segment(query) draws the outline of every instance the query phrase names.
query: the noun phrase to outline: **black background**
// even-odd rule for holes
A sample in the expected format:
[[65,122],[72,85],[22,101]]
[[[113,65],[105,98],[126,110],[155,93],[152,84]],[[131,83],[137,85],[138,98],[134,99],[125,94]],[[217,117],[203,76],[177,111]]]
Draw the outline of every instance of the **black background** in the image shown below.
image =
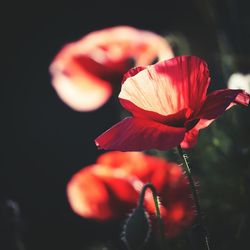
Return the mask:
[[[222,30],[230,43],[231,51],[243,57],[242,71],[249,72],[250,38],[250,22],[248,1],[195,1],[133,1],[63,1],[49,1],[51,2],[34,1],[30,2],[24,1],[8,2],[2,9],[1,22],[3,27],[1,33],[1,85],[3,90],[2,133],[2,141],[3,154],[0,171],[0,200],[2,208],[2,238],[11,237],[13,226],[10,231],[6,230],[9,226],[4,207],[7,200],[16,201],[20,208],[22,221],[21,225],[23,242],[27,250],[65,250],[85,249],[85,245],[100,240],[108,241],[114,235],[118,234],[111,223],[105,224],[100,224],[80,218],[71,211],[67,202],[65,190],[67,181],[80,168],[94,162],[99,152],[92,141],[102,132],[115,123],[119,119],[114,110],[114,104],[112,99],[100,109],[94,112],[86,113],[81,113],[73,111],[60,100],[51,86],[48,68],[54,56],[64,44],[75,40],[92,31],[116,25],[130,25],[137,28],[150,30],[160,34],[168,34],[172,32],[181,32],[187,37],[193,53],[203,58],[208,62],[213,80],[217,82],[219,88],[226,86],[226,81],[220,74],[221,70],[216,58],[219,49],[216,35]],[[9,245],[6,239],[0,249],[19,249]]]

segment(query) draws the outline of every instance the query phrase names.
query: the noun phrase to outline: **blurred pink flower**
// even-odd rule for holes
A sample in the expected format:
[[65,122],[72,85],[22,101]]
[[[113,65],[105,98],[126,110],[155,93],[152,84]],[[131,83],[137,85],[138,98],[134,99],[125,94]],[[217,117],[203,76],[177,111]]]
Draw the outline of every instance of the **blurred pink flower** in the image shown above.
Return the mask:
[[100,107],[110,98],[113,89],[112,84],[120,84],[123,74],[129,69],[134,66],[145,65],[152,63],[155,59],[159,60],[173,58],[173,53],[170,47],[164,38],[154,33],[148,31],[140,30],[127,26],[118,26],[92,32],[75,42],[70,43],[63,47],[61,51],[56,56],[50,66],[50,72],[52,76],[52,84],[60,98],[68,105],[75,110],[80,111],[91,111]]
[[[137,152],[114,152],[103,153],[97,160],[96,164],[85,167],[74,175],[68,183],[67,188],[67,193],[69,202],[74,212],[83,217],[90,218],[102,221],[123,217],[134,208],[137,206],[139,195],[143,185],[149,182],[155,186],[161,202],[161,212],[167,236],[174,236],[179,233],[186,227],[191,224],[195,216],[192,199],[190,197],[191,192],[186,177],[183,175],[181,167],[174,163],[170,163],[162,159]],[[147,211],[151,214],[155,214],[155,208],[152,196],[150,192],[146,193],[144,204]]]
[[124,108],[131,112],[133,116],[124,119],[105,132],[96,139],[96,144],[99,148],[108,150],[137,151],[152,149],[166,150],[179,145],[184,148],[189,148],[196,144],[199,131],[207,126],[231,107],[235,104],[249,105],[249,95],[242,90],[235,90],[227,89],[217,90],[207,95],[207,91],[210,81],[209,71],[206,62],[195,56],[180,56],[168,60],[162,61],[150,66],[144,67],[139,67],[132,69],[125,74],[124,79],[119,97],[120,102]]

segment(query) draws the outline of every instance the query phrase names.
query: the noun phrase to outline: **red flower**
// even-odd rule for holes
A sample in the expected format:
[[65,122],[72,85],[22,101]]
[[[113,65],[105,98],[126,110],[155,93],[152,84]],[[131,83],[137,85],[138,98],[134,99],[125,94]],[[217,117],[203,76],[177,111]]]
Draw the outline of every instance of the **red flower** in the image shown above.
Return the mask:
[[132,69],[125,74],[123,83],[119,97],[120,102],[124,108],[131,112],[133,116],[126,118],[105,132],[96,139],[96,143],[99,148],[124,151],[137,151],[155,148],[155,149],[164,150],[174,147],[180,144],[184,148],[193,147],[196,143],[199,130],[208,126],[214,120],[235,104],[239,104],[248,105],[250,96],[241,90],[234,90],[226,89],[218,90],[206,95],[207,90],[210,80],[207,64],[202,60],[194,56],[180,56],[169,60],[158,62],[157,64],[146,67],[139,67]]
[[[126,26],[118,26],[97,31],[90,33],[79,40],[71,43],[62,48],[51,64],[50,69],[52,77],[52,82],[53,86],[62,100],[72,108],[78,111],[90,111],[98,108],[104,104],[112,94],[112,88],[111,83],[115,82],[120,82],[124,73],[133,66],[142,65],[147,65],[153,62],[157,57],[160,59],[167,59],[173,57],[172,51],[165,39],[151,32],[147,31],[138,30],[134,28]],[[136,62],[131,64],[131,58]]]
[[[103,221],[115,218],[122,217],[137,206],[140,191],[144,183],[150,182],[155,186],[161,201],[161,210],[166,232],[168,236],[173,236],[177,234],[185,227],[191,224],[194,218],[193,201],[189,198],[190,192],[188,182],[182,173],[181,167],[173,163],[169,163],[159,158],[145,155],[138,152],[110,152],[102,155],[98,158],[96,164],[86,167],[75,174],[69,182],[67,187],[67,191],[69,202],[73,210],[80,216]],[[155,213],[155,209],[152,197],[149,192],[146,196],[145,201],[145,206],[149,213]]]

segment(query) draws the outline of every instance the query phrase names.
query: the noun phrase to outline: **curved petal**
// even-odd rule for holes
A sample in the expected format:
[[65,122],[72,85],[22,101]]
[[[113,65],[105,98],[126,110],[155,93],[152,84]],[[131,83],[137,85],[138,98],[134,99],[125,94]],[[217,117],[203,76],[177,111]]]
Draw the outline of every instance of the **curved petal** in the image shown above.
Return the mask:
[[95,140],[96,145],[101,149],[111,150],[130,151],[139,151],[151,149],[156,148],[154,149],[165,150],[171,148],[179,144],[182,140],[184,138],[185,130],[184,128],[177,128],[161,124],[150,120],[140,119],[130,117],[126,118],[112,127],[101,135]]
[[92,58],[96,58],[99,62],[103,64],[107,64],[111,62],[117,62],[125,60],[129,58],[134,58],[136,66],[141,65],[147,65],[151,63],[157,56],[160,60],[172,58],[174,55],[172,50],[167,41],[162,37],[154,33],[149,31],[141,30],[128,26],[116,26],[93,32],[92,32],[83,38],[89,53]]
[[183,148],[189,148],[194,147],[197,143],[199,130],[198,130],[194,128],[193,129],[189,131],[186,133],[184,138],[180,145]]
[[127,78],[132,77],[141,71],[147,68],[144,66],[137,66],[139,67],[134,67],[129,70],[125,73],[123,77],[122,84],[125,82]]
[[115,176],[112,171],[101,165],[92,165],[77,172],[68,183],[67,188],[67,194],[70,205],[74,212],[83,217],[96,219],[99,220],[106,220],[122,216],[135,206],[138,198],[138,194],[128,180],[125,178]]
[[81,170],[75,174],[67,184],[67,194],[69,203],[74,212],[81,216],[88,218],[96,218],[101,220],[106,218],[110,218],[112,215],[109,208],[106,205],[109,199],[108,193],[106,189],[104,184],[100,178],[96,176],[91,173],[92,166]]
[[234,104],[239,104],[247,106],[249,102],[250,97],[247,93],[242,90],[221,89],[223,90],[218,90],[213,92],[208,95],[206,99],[202,108],[197,116],[199,118],[209,120],[215,119],[219,116],[223,114],[227,109],[231,108]]
[[176,113],[184,109],[190,109],[194,111],[199,110],[201,105],[205,100],[207,88],[210,81],[207,65],[204,61],[199,58],[192,56],[180,56],[169,60],[161,61],[154,65],[150,66],[143,70],[139,69],[137,74],[134,74],[135,68],[132,77],[128,77],[124,82],[122,86],[119,98],[127,100],[131,102],[140,108],[148,111],[152,111],[162,115],[168,115]]
[[183,140],[180,145],[181,145],[182,148],[189,148],[194,147],[197,143],[198,138],[199,130],[204,128],[210,125],[215,119],[208,120],[204,119],[200,119],[198,122],[191,130],[187,131]]
[[[102,106],[110,97],[112,93],[112,88],[109,82],[100,78],[98,74],[94,74],[88,70],[88,67],[84,67],[79,63],[77,58],[71,57],[73,55],[59,55],[55,60],[50,67],[50,71],[52,76],[52,84],[60,98],[68,105],[73,109],[77,111],[91,111],[96,109]],[[68,52],[66,48],[62,53],[70,53],[71,49],[70,46]]]
[[197,142],[199,130],[205,128],[210,125],[213,121],[234,105],[239,104],[247,106],[249,102],[250,96],[245,91],[239,90],[224,89],[215,91],[208,95],[206,99],[202,108],[197,116],[194,120],[199,119],[198,123],[190,130],[186,133],[184,138],[181,143],[181,147],[185,148],[189,148],[195,146]]
[[169,126],[178,127],[184,127],[184,125],[187,119],[191,116],[193,110],[189,109],[183,109],[176,113],[168,115],[162,115],[152,111],[148,111],[138,107],[130,101],[120,98],[119,100],[122,106],[126,109],[133,114],[134,117],[143,119],[147,119],[162,123]]

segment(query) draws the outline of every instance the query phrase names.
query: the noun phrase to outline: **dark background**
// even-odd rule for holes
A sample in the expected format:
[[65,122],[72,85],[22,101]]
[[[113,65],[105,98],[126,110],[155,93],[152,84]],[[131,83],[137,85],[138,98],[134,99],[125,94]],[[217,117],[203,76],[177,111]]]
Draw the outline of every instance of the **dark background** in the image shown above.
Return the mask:
[[[249,5],[247,0],[200,1],[196,0],[190,1],[123,1],[53,1],[48,2],[36,1],[7,2],[2,9],[1,54],[1,82],[3,96],[2,142],[3,154],[0,171],[1,235],[0,250],[16,249],[24,250],[13,245],[13,238],[20,238],[26,250],[76,250],[85,249],[94,242],[103,242],[108,243],[119,234],[119,228],[112,223],[101,224],[80,218],[71,211],[66,198],[65,190],[67,182],[73,174],[82,167],[93,163],[101,152],[97,150],[93,142],[96,137],[112,125],[119,119],[115,112],[114,102],[112,99],[100,109],[94,112],[82,113],[73,111],[60,100],[51,86],[48,68],[53,58],[63,45],[75,40],[92,31],[116,25],[129,25],[142,29],[146,29],[164,35],[180,33],[186,37],[192,54],[202,57],[208,62],[213,81],[217,88],[226,87],[226,81],[233,70],[249,73],[250,33]],[[222,66],[220,54],[223,51],[235,57],[234,68]],[[10,205],[10,200],[20,207],[20,216],[16,218]],[[225,45],[222,49],[221,44]]]

